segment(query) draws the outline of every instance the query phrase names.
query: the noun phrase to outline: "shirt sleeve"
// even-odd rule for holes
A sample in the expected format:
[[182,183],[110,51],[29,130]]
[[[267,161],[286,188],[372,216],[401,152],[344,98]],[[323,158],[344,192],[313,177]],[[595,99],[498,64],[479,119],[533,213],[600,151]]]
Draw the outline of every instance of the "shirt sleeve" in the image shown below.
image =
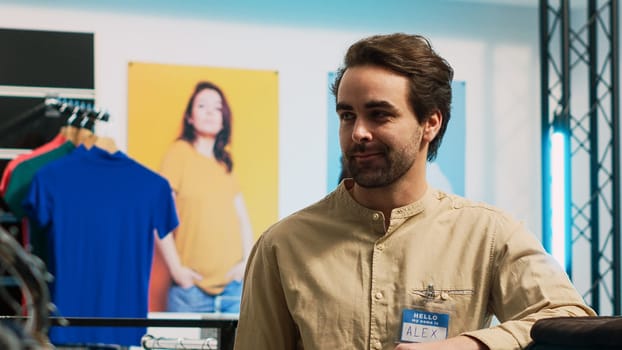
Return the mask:
[[258,240],[251,252],[244,280],[240,314],[234,346],[234,350],[291,350],[297,348],[298,334],[296,326],[289,312],[283,289],[278,267],[278,259],[276,255],[276,248],[270,244],[264,233]]
[[160,174],[166,179],[167,179],[174,192],[179,192],[181,184],[185,158],[184,151],[184,146],[183,141],[176,141],[166,153],[163,158],[160,167]]
[[584,302],[561,267],[542,247],[539,241],[519,223],[506,217],[501,217],[497,231],[494,264],[496,270],[493,274],[491,302],[490,306],[501,323],[494,327],[463,333],[481,341],[491,349],[523,349],[531,343],[530,330],[537,319],[561,316],[594,316],[595,314]]
[[158,190],[158,197],[153,202],[153,212],[152,216],[153,220],[153,227],[157,232],[159,237],[162,238],[171,232],[178,226],[179,222],[172,190],[168,183],[165,179],[161,179],[162,181]]

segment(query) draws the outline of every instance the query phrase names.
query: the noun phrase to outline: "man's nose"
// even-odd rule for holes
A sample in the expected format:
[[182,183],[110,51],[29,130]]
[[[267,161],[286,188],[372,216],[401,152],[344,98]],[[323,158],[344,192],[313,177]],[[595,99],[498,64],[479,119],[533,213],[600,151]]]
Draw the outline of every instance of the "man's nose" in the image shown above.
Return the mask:
[[361,143],[369,141],[373,138],[369,127],[365,121],[358,117],[354,124],[352,132],[352,140],[357,143]]

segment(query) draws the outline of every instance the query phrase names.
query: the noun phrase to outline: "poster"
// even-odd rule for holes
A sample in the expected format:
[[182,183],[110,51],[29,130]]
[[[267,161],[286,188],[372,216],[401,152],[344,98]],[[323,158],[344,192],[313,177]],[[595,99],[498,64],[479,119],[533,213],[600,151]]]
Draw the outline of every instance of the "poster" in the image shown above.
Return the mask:
[[[174,234],[177,251],[184,266],[200,273],[194,288],[197,294],[232,296],[235,303],[237,291],[229,293],[230,277],[223,276],[233,269],[230,259],[239,260],[238,255],[244,255],[244,235],[237,232],[249,227],[240,218],[240,197],[250,225],[252,243],[278,216],[278,74],[274,71],[253,70],[131,62],[128,68],[128,155],[168,179],[174,190],[180,225]],[[211,305],[183,309],[183,305],[170,310],[168,304],[169,290],[176,286],[161,255],[156,252],[151,277],[149,311],[202,312],[236,312],[217,309],[227,298],[211,300]]]

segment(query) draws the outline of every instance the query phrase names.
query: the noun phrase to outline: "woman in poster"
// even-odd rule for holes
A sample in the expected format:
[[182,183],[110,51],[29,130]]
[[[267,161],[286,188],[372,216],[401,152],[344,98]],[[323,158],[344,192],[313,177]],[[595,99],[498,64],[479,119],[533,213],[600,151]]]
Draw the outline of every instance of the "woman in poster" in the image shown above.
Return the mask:
[[166,260],[178,258],[180,268],[170,272],[172,281],[168,294],[167,312],[211,312],[238,313],[242,279],[247,258],[254,241],[249,217],[239,186],[233,173],[233,162],[229,149],[231,135],[232,117],[230,107],[222,90],[213,83],[203,81],[197,84],[187,104],[183,118],[181,134],[173,143],[164,156],[161,166],[161,174],[168,179],[174,192],[180,224],[174,233],[176,252],[160,252]]

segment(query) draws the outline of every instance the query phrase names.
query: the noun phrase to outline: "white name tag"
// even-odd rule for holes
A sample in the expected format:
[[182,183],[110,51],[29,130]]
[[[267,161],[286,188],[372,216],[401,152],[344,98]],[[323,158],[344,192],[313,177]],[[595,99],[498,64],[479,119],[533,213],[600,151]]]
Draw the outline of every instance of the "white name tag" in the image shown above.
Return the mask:
[[400,342],[417,342],[419,343],[443,340],[447,338],[449,323],[449,314],[437,313],[418,310],[404,309],[403,312]]

